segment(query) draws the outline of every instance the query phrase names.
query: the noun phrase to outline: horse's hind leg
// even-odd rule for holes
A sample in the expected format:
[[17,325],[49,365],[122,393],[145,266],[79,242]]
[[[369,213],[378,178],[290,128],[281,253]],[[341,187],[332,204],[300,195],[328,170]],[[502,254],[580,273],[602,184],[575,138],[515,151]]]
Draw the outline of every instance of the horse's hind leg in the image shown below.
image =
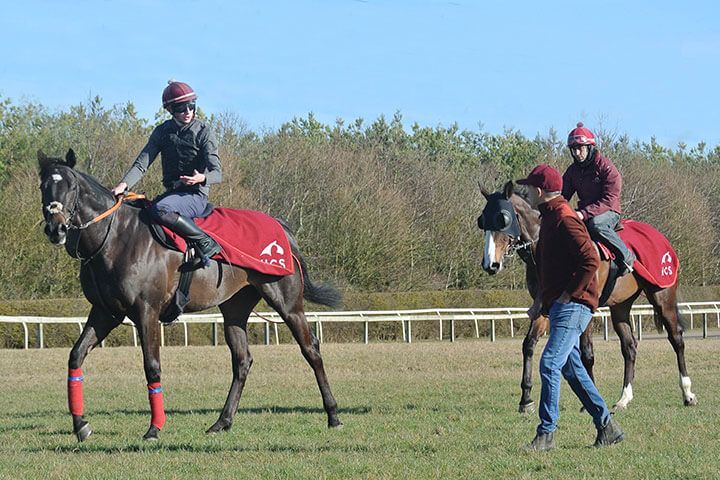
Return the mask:
[[271,307],[275,309],[288,326],[300,347],[302,354],[313,370],[321,393],[324,408],[328,418],[328,427],[335,428],[343,426],[337,415],[337,403],[331,391],[320,352],[319,340],[311,332],[306,319],[303,308],[302,289],[301,279],[296,275],[292,277],[286,277],[272,285],[263,284],[263,297]]
[[86,323],[81,334],[70,351],[68,362],[68,401],[69,409],[73,419],[73,431],[79,441],[83,442],[91,435],[92,431],[90,425],[84,418],[83,379],[82,365],[90,350],[102,342],[113,329],[121,322],[97,307],[92,307]]
[[236,413],[245,382],[253,361],[248,347],[247,332],[247,320],[253,309],[260,299],[260,295],[254,287],[246,286],[227,301],[219,306],[224,318],[224,332],[226,341],[231,353],[232,373],[232,382],[222,411],[217,421],[205,432],[211,434],[230,429]]
[[630,322],[630,311],[633,303],[637,296],[637,295],[621,303],[611,306],[610,308],[613,327],[620,340],[621,351],[624,359],[624,370],[623,387],[620,399],[613,406],[614,409],[625,409],[633,398],[633,394],[632,383],[634,379],[635,364],[637,352],[637,341],[633,334]]
[[697,405],[697,399],[695,395],[691,390],[691,380],[687,371],[684,354],[684,340],[682,335],[683,329],[680,323],[679,313],[677,308],[676,291],[676,285],[671,287],[653,292],[645,292],[648,299],[653,306],[656,315],[662,322],[667,332],[668,339],[672,346],[676,354],[679,373],[679,382],[683,397],[684,405],[689,406]]
[[521,384],[521,398],[518,409],[519,413],[534,413],[535,409],[534,402],[531,397],[532,381],[532,360],[535,346],[539,338],[547,332],[549,324],[548,318],[544,316],[540,316],[535,319],[532,319],[527,333],[523,343],[523,370]]

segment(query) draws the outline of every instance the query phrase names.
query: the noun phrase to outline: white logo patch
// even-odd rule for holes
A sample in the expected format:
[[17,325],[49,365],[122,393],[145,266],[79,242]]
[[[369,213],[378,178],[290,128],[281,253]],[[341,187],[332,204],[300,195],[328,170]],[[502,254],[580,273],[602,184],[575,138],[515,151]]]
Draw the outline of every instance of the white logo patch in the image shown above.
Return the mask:
[[279,265],[286,269],[286,263],[284,258],[276,259],[272,257],[277,256],[284,256],[284,249],[274,240],[264,248],[260,254],[261,257],[270,257],[270,259],[261,258],[262,262],[272,265]]
[[669,250],[661,257],[661,276],[673,276],[672,260],[672,256]]
[[56,183],[60,182],[62,180],[62,176],[60,174],[56,174],[56,173],[51,175],[52,180]]

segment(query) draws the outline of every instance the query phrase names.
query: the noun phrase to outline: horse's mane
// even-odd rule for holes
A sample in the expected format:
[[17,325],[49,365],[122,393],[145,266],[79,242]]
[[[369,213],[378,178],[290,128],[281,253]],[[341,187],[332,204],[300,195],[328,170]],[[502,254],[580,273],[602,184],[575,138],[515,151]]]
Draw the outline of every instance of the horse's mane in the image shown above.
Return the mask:
[[95,177],[87,173],[79,171],[80,170],[75,170],[75,172],[84,178],[96,193],[101,194],[107,196],[112,196],[111,190],[101,184]]

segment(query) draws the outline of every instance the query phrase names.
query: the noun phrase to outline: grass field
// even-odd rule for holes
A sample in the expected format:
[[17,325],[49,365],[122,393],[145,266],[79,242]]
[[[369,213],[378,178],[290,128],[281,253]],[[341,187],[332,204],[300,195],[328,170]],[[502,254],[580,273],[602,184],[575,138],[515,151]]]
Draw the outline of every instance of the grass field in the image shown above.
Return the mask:
[[[538,417],[516,414],[521,366],[520,339],[491,343],[485,340],[434,343],[323,344],[325,363],[345,428],[329,431],[313,375],[294,345],[252,347],[254,362],[232,431],[210,437],[203,433],[216,419],[230,384],[229,355],[226,347],[170,347],[163,349],[163,383],[168,420],[157,444],[140,440],[150,421],[140,350],[130,347],[109,348],[93,351],[85,364],[85,410],[95,432],[85,444],[76,443],[66,405],[66,349],[30,350],[0,350],[0,360],[7,377],[0,387],[0,478],[24,478],[467,478],[717,478],[720,474],[718,451],[720,437],[718,339],[686,339],[686,356],[699,407],[683,407],[674,355],[666,339],[643,340],[639,347],[635,397],[628,410],[616,414],[628,437],[624,443],[601,450],[589,448],[596,436],[589,415],[579,412],[579,402],[563,383],[560,426],[556,434],[558,449],[546,454],[526,453],[520,448],[532,438]],[[622,362],[617,342],[596,341],[596,376],[602,395],[612,404],[620,393]],[[533,398],[539,397],[537,374]]]

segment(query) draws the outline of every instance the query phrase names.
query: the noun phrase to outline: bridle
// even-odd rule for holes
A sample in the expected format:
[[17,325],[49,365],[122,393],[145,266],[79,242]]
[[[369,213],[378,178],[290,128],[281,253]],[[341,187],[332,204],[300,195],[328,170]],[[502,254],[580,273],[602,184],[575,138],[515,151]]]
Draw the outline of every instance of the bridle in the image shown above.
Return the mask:
[[482,213],[478,219],[478,224],[479,228],[485,231],[500,232],[508,236],[510,240],[503,253],[503,258],[511,258],[517,253],[525,263],[534,265],[535,263],[532,247],[536,242],[536,240],[531,240],[523,241],[520,226],[518,214],[509,199],[496,197],[492,203],[489,201]]
[[[79,180],[72,168],[67,168],[74,178],[74,188],[75,198],[72,209],[67,217],[63,213],[63,204],[58,201],[52,201],[45,206],[45,210],[52,215],[58,214],[62,216],[63,220],[62,225],[64,225],[68,232],[73,231],[77,232],[74,249],[66,248],[70,256],[80,260],[84,263],[88,263],[90,261],[102,251],[106,244],[112,229],[112,225],[115,218],[114,214],[125,201],[144,199],[145,195],[128,192],[121,196],[117,196],[114,205],[88,221],[77,225],[72,222],[78,212],[80,200],[80,193]],[[82,231],[108,217],[111,217],[110,222],[100,245],[89,257],[82,257],[79,251],[79,244]]]

